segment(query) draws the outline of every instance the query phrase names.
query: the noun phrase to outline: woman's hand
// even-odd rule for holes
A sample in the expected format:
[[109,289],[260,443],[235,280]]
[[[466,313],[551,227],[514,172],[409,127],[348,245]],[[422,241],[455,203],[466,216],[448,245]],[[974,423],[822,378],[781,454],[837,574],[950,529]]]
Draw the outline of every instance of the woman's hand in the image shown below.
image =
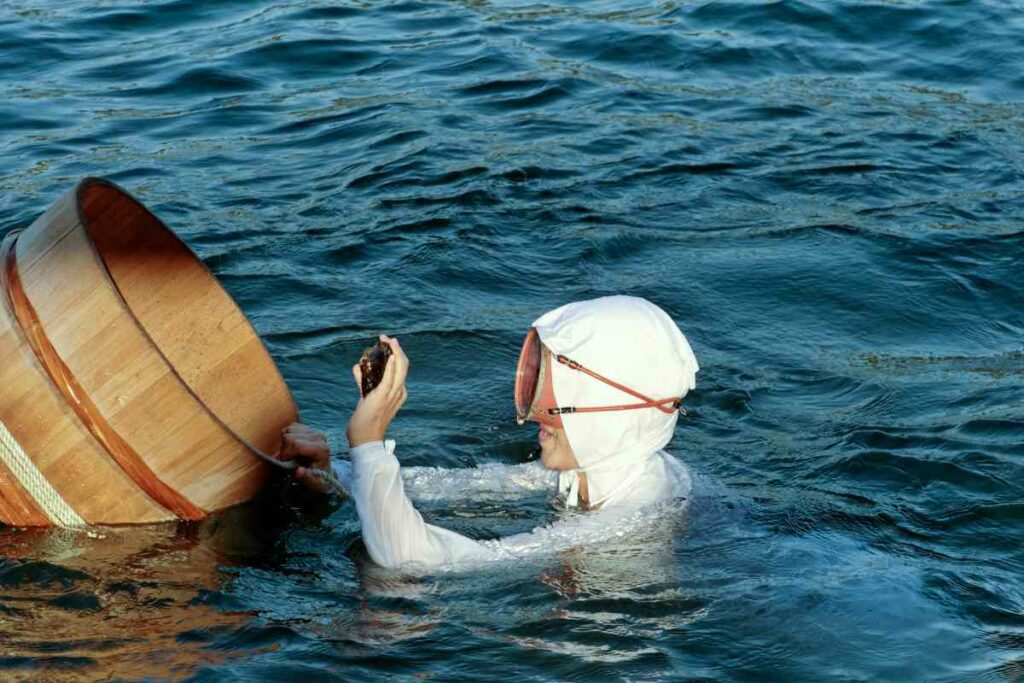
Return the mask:
[[277,456],[278,460],[289,461],[301,459],[307,462],[308,466],[298,466],[294,472],[295,478],[311,490],[322,493],[327,493],[322,483],[309,472],[310,468],[330,470],[330,452],[326,436],[320,432],[300,423],[295,423],[286,428],[282,434],[282,446]]
[[[397,339],[381,335],[380,339],[391,347],[393,355],[389,358],[380,384],[366,396],[361,398],[349,421],[347,428],[347,437],[351,448],[367,443],[384,439],[389,425],[407,398],[405,383],[408,372],[409,362]],[[351,368],[357,387],[361,387],[361,369],[358,363]]]

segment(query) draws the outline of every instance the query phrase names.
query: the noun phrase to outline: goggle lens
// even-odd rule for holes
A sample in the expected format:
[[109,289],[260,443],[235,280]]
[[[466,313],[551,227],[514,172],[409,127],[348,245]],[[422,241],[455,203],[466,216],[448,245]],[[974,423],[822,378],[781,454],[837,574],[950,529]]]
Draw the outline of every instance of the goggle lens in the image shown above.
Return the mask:
[[530,410],[536,394],[538,381],[542,359],[540,338],[535,328],[531,328],[523,343],[516,374],[515,387],[515,404],[518,422],[523,422],[530,417]]

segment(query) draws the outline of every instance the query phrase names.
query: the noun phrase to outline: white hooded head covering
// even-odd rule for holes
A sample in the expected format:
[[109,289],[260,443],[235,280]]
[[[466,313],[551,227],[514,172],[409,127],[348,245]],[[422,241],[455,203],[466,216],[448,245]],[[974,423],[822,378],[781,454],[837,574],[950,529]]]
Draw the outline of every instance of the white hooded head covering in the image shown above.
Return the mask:
[[[654,399],[681,397],[694,387],[699,366],[688,342],[673,320],[659,306],[639,297],[613,296],[567,304],[538,318],[533,324],[544,344],[555,354],[562,354],[601,375]],[[581,468],[563,475],[563,482],[569,479],[569,505],[575,505],[579,470],[586,473],[590,505],[607,504],[626,498],[635,480],[645,472],[649,462],[672,438],[679,412],[668,414],[656,408],[562,415],[565,432]],[[551,365],[554,392],[559,406],[610,406],[640,402],[636,398],[598,380],[554,361]]]

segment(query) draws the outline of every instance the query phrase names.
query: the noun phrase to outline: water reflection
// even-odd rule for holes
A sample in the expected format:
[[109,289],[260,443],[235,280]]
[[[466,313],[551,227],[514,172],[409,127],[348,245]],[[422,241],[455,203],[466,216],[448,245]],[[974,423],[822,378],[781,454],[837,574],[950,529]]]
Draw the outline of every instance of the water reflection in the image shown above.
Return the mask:
[[266,531],[265,518],[251,506],[232,510],[199,526],[191,524],[109,528],[88,531],[0,529],[0,666],[5,678],[36,679],[55,676],[65,680],[93,680],[97,678],[181,678],[202,666],[253,653],[252,648],[210,649],[210,645],[218,636],[243,630],[256,612],[221,602],[217,597],[231,566],[262,556],[265,562],[274,540]]

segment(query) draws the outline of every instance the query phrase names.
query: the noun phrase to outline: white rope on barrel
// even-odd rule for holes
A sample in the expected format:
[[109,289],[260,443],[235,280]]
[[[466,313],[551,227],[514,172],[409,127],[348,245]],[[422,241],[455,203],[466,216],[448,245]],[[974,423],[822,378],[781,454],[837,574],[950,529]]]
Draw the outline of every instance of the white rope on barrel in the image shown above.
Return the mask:
[[0,460],[35,501],[43,512],[57,527],[84,527],[86,523],[52,486],[27,455],[4,424],[0,420]]

